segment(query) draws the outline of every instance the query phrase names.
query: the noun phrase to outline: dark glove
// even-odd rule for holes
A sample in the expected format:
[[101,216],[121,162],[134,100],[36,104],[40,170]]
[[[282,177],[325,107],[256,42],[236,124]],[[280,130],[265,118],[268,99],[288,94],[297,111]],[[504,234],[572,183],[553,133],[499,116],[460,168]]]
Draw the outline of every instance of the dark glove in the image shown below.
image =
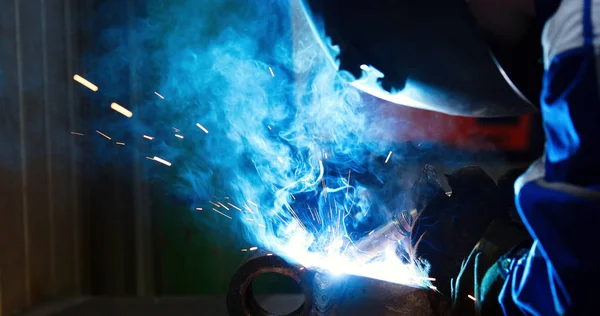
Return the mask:
[[519,245],[517,249],[523,249],[522,242],[530,243],[530,237],[524,229],[509,221],[496,220],[490,224],[483,237],[477,244],[462,265],[459,275],[451,281],[451,296],[453,304],[453,314],[458,315],[503,315],[502,310],[498,302],[498,296],[504,282],[504,278],[510,258],[514,256],[515,245]]

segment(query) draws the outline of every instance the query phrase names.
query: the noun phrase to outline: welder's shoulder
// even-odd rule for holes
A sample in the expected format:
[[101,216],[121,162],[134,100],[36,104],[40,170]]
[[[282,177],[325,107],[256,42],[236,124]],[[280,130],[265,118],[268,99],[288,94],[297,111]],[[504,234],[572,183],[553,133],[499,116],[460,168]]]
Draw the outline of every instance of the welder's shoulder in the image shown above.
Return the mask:
[[595,144],[600,131],[596,122],[600,120],[600,57],[600,0],[562,0],[552,15],[546,21],[542,35],[542,44],[544,51],[544,62],[545,70],[543,87],[540,98],[546,136],[546,158],[553,165],[546,169],[546,178],[559,181],[571,182],[575,177],[585,178],[592,176],[581,173],[580,167],[594,165],[600,156],[600,148]]
[[584,187],[558,182],[548,182],[542,178],[524,185],[517,198],[520,213],[528,229],[536,241],[528,256],[517,262],[510,275],[511,280],[507,280],[504,291],[499,299],[506,311],[512,308],[523,310],[536,311],[537,315],[590,315],[587,311],[595,304],[594,287],[600,280],[597,270],[599,261],[595,252],[590,248],[598,239],[598,223],[600,223],[600,186]]
[[585,47],[596,47],[595,53],[598,54],[598,50],[600,46],[600,0],[562,0],[553,15],[546,21],[542,36],[542,43],[544,51],[544,64],[547,70],[552,63],[576,53]]
[[[552,109],[543,106],[550,106],[562,103],[568,103],[568,107],[581,101],[583,94],[592,94],[594,99],[585,102],[595,104],[599,99],[600,65],[600,0],[562,0],[552,15],[546,21],[542,35],[542,41],[545,71],[543,88],[541,97],[542,111],[547,110],[557,111],[563,106],[557,106]],[[548,113],[550,118],[552,113]]]

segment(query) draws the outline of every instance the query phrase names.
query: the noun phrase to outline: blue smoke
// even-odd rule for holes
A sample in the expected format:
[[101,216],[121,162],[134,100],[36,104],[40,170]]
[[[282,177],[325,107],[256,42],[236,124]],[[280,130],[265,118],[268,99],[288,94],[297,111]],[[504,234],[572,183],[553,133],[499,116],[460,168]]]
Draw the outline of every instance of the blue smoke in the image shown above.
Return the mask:
[[[386,222],[397,218],[403,207],[403,196],[389,186],[394,184],[391,166],[403,156],[395,152],[389,164],[382,163],[391,147],[379,135],[393,133],[398,127],[392,119],[374,121],[372,107],[358,92],[344,81],[323,52],[323,43],[318,42],[299,2],[253,0],[151,0],[133,22],[129,22],[120,1],[107,2],[96,9],[99,19],[92,22],[96,30],[90,33],[99,43],[90,55],[90,71],[82,75],[99,85],[100,91],[94,95],[98,129],[115,140],[143,144],[122,149],[139,151],[154,178],[175,174],[177,181],[171,181],[170,189],[191,202],[191,208],[201,207],[209,220],[231,223],[231,229],[242,231],[245,240],[283,256],[291,261],[315,268],[364,275],[399,282],[408,282],[397,273],[420,275],[424,273],[414,260],[403,269],[401,260],[388,260],[399,250],[396,244],[366,261],[357,263],[348,255],[355,242]],[[109,109],[107,99],[116,102],[133,111],[134,116],[129,119]],[[114,146],[103,137],[96,135],[97,146]],[[168,171],[154,157],[168,161],[173,164]],[[143,81],[128,82],[132,72]],[[410,253],[410,245],[401,246],[401,253]],[[138,96],[135,104],[130,104],[132,92]],[[383,269],[390,262],[393,272]]]

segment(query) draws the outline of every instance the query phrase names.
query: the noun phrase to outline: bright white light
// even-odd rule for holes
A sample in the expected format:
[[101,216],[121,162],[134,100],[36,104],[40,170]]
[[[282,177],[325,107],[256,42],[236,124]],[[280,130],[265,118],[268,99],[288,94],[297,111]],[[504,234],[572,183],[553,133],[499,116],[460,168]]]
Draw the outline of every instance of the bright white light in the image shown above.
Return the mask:
[[111,104],[111,109],[115,110],[116,111],[129,118],[131,118],[133,114],[132,113],[132,112],[120,105],[114,102],[112,103]]
[[207,134],[210,132],[202,125],[198,123],[196,123],[196,126],[202,130]]
[[74,75],[73,79],[89,89],[95,92],[99,91],[98,90],[98,87],[89,81],[77,74],[75,75]]
[[155,156],[151,159],[153,160],[161,163],[167,166],[171,166],[172,165],[171,162],[165,160],[159,157]]

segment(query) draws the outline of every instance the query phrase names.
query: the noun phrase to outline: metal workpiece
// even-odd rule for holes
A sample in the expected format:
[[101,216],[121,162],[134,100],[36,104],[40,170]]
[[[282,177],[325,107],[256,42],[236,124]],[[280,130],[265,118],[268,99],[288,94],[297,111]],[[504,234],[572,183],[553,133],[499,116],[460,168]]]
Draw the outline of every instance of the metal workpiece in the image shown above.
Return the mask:
[[362,315],[415,315],[419,316],[440,315],[448,315],[450,308],[450,299],[435,291],[411,287],[358,276],[335,275],[320,271],[312,271],[300,266],[293,265],[287,262],[283,258],[273,255],[262,255],[258,254],[242,264],[235,274],[231,281],[227,298],[227,309],[230,316],[250,316],[279,315],[264,309],[258,303],[252,290],[252,283],[255,278],[264,273],[278,273],[294,279],[300,286],[304,295],[304,303],[294,311],[286,315],[299,316],[308,316],[341,315],[345,316]]
[[345,282],[337,277],[327,273],[318,272],[314,274],[312,300],[313,304],[311,316],[326,316],[331,315],[336,304],[340,297]]
[[275,273],[284,275],[296,281],[302,289],[304,296],[304,303],[294,311],[288,314],[290,316],[304,316],[309,315],[312,307],[312,280],[315,272],[308,271],[302,267],[291,265],[282,258],[277,256],[264,253],[250,258],[240,266],[232,278],[229,287],[227,295],[227,309],[230,316],[258,316],[277,315],[262,308],[257,301],[252,290],[252,282],[260,275],[268,273]]
[[450,309],[451,303],[448,297],[432,290],[415,288],[408,286],[397,284],[356,276],[347,276],[345,279],[345,284],[343,293],[338,300],[333,315],[355,316],[362,315],[406,316],[419,316],[450,315]]

